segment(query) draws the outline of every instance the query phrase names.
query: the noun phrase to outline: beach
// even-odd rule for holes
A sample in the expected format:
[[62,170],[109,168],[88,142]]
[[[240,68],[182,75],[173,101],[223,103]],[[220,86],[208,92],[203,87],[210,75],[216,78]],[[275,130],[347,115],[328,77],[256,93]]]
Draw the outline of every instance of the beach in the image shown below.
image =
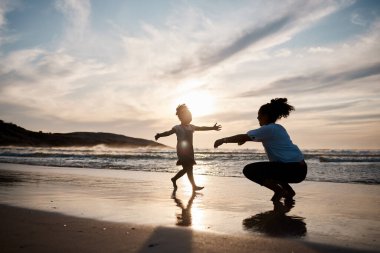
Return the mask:
[[3,223],[1,227],[1,252],[217,252],[380,252],[380,196],[380,185],[318,182],[307,181],[293,186],[297,193],[294,205],[274,204],[270,201],[271,192],[243,178],[196,175],[196,180],[200,185],[204,185],[205,189],[194,195],[186,178],[179,179],[178,190],[174,193],[170,181],[171,173],[79,168],[37,166],[0,163],[0,210]]

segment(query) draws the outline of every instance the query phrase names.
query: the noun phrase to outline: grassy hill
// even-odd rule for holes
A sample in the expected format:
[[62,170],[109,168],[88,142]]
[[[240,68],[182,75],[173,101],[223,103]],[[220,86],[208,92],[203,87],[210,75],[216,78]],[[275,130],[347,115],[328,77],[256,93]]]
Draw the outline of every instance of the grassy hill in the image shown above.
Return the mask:
[[93,146],[103,144],[112,147],[166,147],[168,146],[149,140],[110,133],[96,132],[83,132],[61,133],[47,133],[30,131],[23,128],[12,123],[7,123],[1,120],[0,121],[0,146],[26,146],[49,147],[85,146]]

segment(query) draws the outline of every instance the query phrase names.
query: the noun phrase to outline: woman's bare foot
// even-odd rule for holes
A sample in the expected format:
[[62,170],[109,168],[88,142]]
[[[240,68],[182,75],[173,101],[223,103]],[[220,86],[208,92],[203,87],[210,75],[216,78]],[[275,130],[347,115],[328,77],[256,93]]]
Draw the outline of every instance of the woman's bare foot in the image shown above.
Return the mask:
[[276,202],[280,201],[283,196],[282,193],[276,192],[274,192],[276,193],[272,196],[271,201]]
[[292,190],[290,191],[285,191],[284,196],[285,200],[292,201],[294,196],[297,194]]

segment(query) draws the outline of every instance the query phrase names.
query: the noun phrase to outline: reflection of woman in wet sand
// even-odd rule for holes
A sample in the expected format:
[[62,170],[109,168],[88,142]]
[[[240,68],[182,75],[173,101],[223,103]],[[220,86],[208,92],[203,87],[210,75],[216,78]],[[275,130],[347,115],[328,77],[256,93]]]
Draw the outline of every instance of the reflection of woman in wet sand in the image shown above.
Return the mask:
[[193,131],[205,131],[214,130],[219,131],[221,128],[221,126],[216,124],[210,127],[204,126],[197,126],[190,124],[192,120],[192,115],[190,111],[185,104],[177,106],[176,113],[181,123],[182,124],[174,126],[171,130],[161,133],[157,133],[155,136],[156,141],[161,137],[169,136],[175,133],[177,136],[177,154],[178,158],[177,165],[182,165],[183,169],[178,172],[171,180],[175,189],[177,188],[176,181],[185,174],[187,174],[189,180],[192,185],[193,191],[202,190],[204,187],[197,186],[194,180],[193,171],[193,167],[196,163],[194,158],[193,139]]
[[286,215],[294,205],[291,203],[282,204],[281,202],[277,201],[278,202],[273,202],[274,206],[273,210],[258,214],[251,217],[243,220],[243,225],[247,230],[251,230],[264,233],[273,236],[305,236],[307,231],[305,222],[303,217],[295,216],[290,216]]
[[181,208],[181,214],[176,214],[177,218],[177,220],[176,225],[181,226],[190,226],[192,223],[192,218],[191,209],[193,201],[196,195],[196,194],[194,191],[188,202],[185,208],[181,200],[176,197],[176,190],[174,190],[172,194],[172,200],[173,198],[177,206]]
[[257,129],[248,131],[246,134],[241,134],[216,140],[214,144],[215,148],[225,143],[237,143],[241,145],[248,141],[262,142],[270,162],[260,162],[249,164],[243,170],[244,175],[249,179],[272,190],[274,194],[271,200],[278,201],[283,197],[287,200],[292,200],[296,193],[288,183],[299,183],[305,179],[307,172],[307,166],[304,160],[303,154],[297,146],[293,144],[289,136],[284,127],[275,122],[282,118],[286,118],[295,107],[288,104],[286,98],[277,98],[270,101],[272,102],[262,105],[259,110],[257,118],[261,127]]

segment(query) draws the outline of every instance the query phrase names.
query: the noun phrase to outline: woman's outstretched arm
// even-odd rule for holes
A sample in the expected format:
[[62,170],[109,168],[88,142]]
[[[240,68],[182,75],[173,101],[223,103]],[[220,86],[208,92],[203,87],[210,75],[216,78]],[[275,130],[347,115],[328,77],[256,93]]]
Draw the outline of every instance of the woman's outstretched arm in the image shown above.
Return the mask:
[[238,145],[242,145],[247,141],[252,141],[251,137],[250,137],[246,134],[241,134],[237,135],[224,138],[219,139],[215,141],[214,146],[214,148],[216,148],[221,145],[225,143],[238,143]]
[[174,129],[171,129],[171,130],[160,133],[157,133],[155,136],[155,140],[157,140],[161,137],[164,137],[169,136],[175,133]]
[[213,130],[220,131],[221,129],[221,125],[217,125],[217,123],[215,123],[215,125],[211,127],[201,126],[194,126],[194,130],[197,131],[204,131]]

